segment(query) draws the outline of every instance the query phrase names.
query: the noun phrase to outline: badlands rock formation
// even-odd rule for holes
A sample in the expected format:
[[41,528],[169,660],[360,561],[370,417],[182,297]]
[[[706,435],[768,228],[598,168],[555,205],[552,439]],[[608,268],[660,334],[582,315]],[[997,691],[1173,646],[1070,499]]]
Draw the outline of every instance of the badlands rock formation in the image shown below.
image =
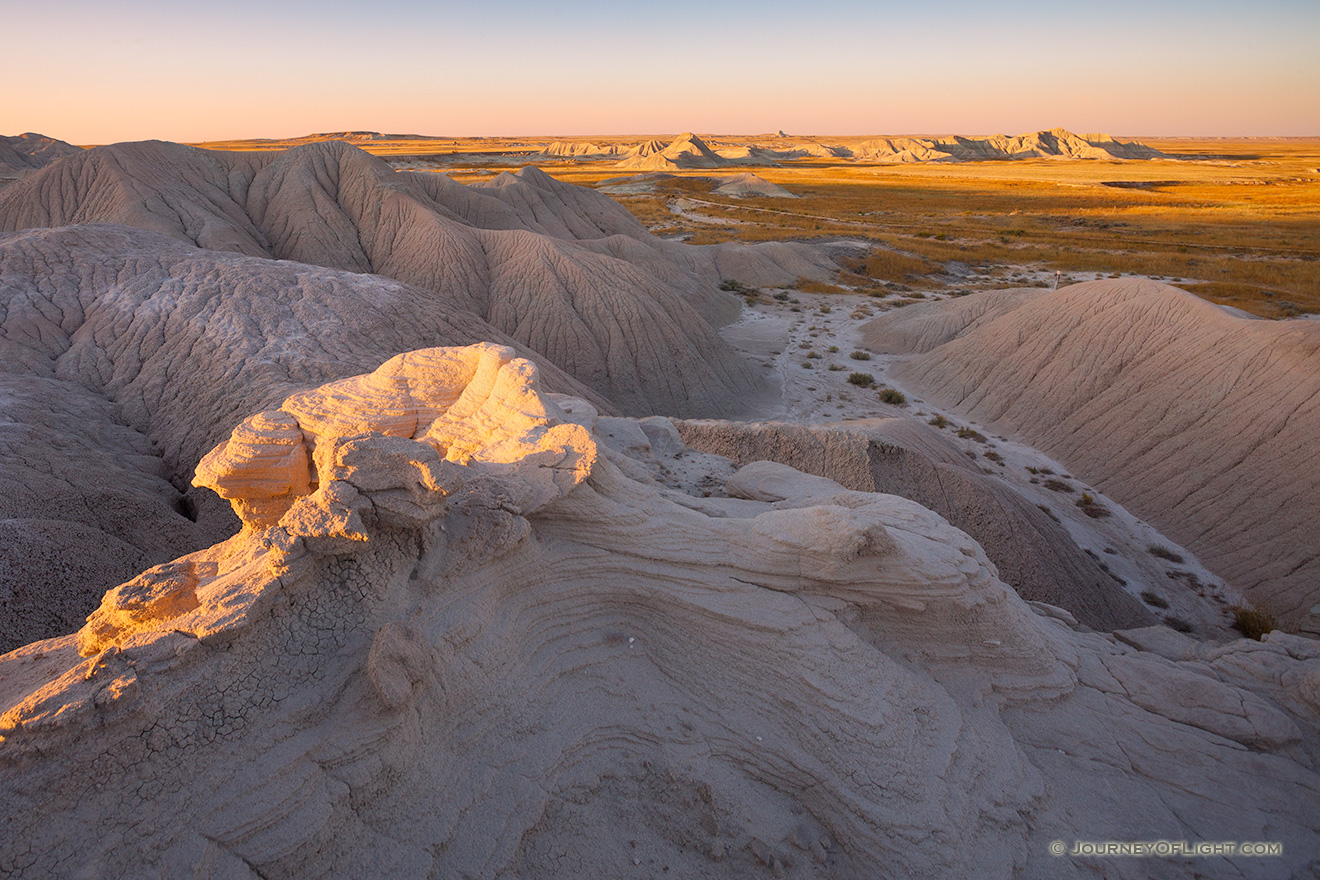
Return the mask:
[[921,393],[997,430],[1017,433],[1168,534],[1288,627],[1320,634],[1320,386],[1320,323],[1305,320],[1269,321],[1240,318],[1174,287],[1140,279],[1088,282],[1052,292],[1024,291],[978,294],[941,303],[912,306],[877,317],[865,329],[868,346],[878,351],[919,353],[893,373]]
[[[197,479],[232,499],[246,527],[230,541],[149,570],[111,591],[81,631],[0,657],[0,872],[8,876],[423,877],[703,876],[708,877],[1091,877],[1098,864],[1049,855],[1051,839],[1281,840],[1283,857],[1213,860],[1217,876],[1286,876],[1308,864],[1319,827],[1320,647],[1289,635],[1210,648],[1159,628],[1108,635],[1073,631],[1063,610],[1027,604],[999,580],[977,543],[923,507],[893,496],[862,493],[765,461],[744,467],[683,450],[667,420],[600,420],[586,401],[540,393],[534,366],[506,347],[483,345],[401,354],[371,373],[298,394],[251,418],[206,457]],[[1186,877],[1186,859],[1102,862],[1115,876]],[[728,497],[702,498],[680,487],[698,474]]]
[[620,151],[617,145],[600,145],[588,142],[566,141],[554,141],[541,151],[540,156],[547,158],[598,159],[617,157]]
[[697,168],[713,168],[732,163],[736,160],[726,158],[715,152],[700,138],[689,131],[680,135],[668,145],[655,141],[645,143],[636,148],[617,163],[616,167],[627,169],[668,171]]
[[864,142],[853,150],[856,158],[881,162],[951,162],[1038,158],[1107,159],[1143,159],[1162,158],[1165,154],[1137,142],[1122,142],[1102,134],[1077,135],[1060,128],[1011,137],[999,135],[983,138],[958,136],[937,139],[925,138],[878,138]]
[[199,247],[387,276],[433,293],[438,308],[466,310],[524,344],[627,411],[702,416],[729,413],[757,389],[757,379],[709,327],[736,316],[741,303],[716,288],[723,277],[759,285],[827,275],[832,264],[813,249],[799,245],[687,247],[653,238],[628,212],[607,196],[558,182],[532,167],[468,188],[437,174],[392,171],[385,163],[343,142],[314,143],[278,153],[222,153],[157,142],[100,147],[59,162],[0,191],[0,230],[99,222],[118,223],[158,232]]
[[667,171],[719,167],[723,165],[772,165],[800,159],[854,160],[870,163],[900,163],[990,161],[1035,158],[1126,160],[1168,159],[1173,158],[1138,141],[1124,142],[1105,134],[1078,135],[1061,128],[1013,136],[885,137],[847,139],[847,144],[825,144],[812,140],[777,142],[765,147],[763,140],[738,143],[739,138],[722,138],[719,144],[708,143],[689,132],[668,143],[655,139],[630,147],[617,144],[608,147],[586,142],[553,142],[540,154],[548,158],[594,160],[620,157],[616,167]]
[[1050,516],[998,480],[987,479],[965,455],[939,433],[911,419],[859,420],[833,426],[686,420],[675,423],[685,443],[693,449],[724,456],[743,466],[758,461],[777,461],[801,471],[825,477],[855,491],[888,493],[910,499],[933,511],[974,538],[998,569],[998,575],[1024,598],[1064,607],[1082,624],[1103,631],[1155,624],[1155,618],[1097,565]]

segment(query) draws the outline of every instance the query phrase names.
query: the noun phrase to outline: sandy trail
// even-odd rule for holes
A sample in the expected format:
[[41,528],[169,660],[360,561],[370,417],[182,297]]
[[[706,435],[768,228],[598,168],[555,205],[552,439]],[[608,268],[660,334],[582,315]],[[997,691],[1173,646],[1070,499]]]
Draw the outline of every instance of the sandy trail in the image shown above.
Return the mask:
[[[1079,547],[1098,560],[1127,591],[1162,616],[1192,624],[1200,638],[1237,638],[1229,608],[1241,601],[1241,594],[1204,566],[1192,554],[1040,450],[930,404],[890,377],[892,367],[907,356],[871,354],[862,348],[860,326],[876,314],[897,307],[897,303],[858,294],[814,294],[778,289],[743,310],[741,318],[718,331],[723,338],[771,378],[774,392],[751,407],[745,418],[813,424],[842,423],[857,419],[903,417],[928,423],[942,416],[947,425],[939,430],[962,449],[990,477],[1001,481],[1056,518]],[[883,404],[878,393],[881,388],[895,388],[907,397],[904,405]],[[1077,503],[1086,494],[1095,501],[1089,509],[1109,511],[1107,516],[1091,516]],[[854,372],[872,376],[875,384],[867,388],[848,382]],[[1167,550],[1167,557],[1151,554],[1151,547]]]

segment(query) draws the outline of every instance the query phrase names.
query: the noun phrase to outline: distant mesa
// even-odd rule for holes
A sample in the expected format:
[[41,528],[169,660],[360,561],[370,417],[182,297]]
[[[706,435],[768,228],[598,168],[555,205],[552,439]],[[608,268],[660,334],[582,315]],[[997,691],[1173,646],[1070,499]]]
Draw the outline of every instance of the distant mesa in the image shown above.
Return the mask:
[[335,140],[345,141],[351,143],[369,143],[379,141],[419,140],[435,140],[440,138],[433,136],[409,133],[385,133],[374,131],[344,131],[310,134],[296,140],[303,142],[315,142]]

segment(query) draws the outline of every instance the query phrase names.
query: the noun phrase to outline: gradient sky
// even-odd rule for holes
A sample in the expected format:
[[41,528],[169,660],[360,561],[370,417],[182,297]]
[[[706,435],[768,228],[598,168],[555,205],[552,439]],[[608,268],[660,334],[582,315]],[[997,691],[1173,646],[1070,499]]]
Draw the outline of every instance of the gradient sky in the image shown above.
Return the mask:
[[1320,2],[1305,0],[1130,2],[915,0],[903,4],[858,0],[668,0],[641,5],[591,0],[451,2],[397,0],[386,14],[347,0],[227,0],[202,5],[160,0],[43,0],[21,4],[7,0],[4,15],[9,84],[0,100],[0,135],[36,131],[80,144],[155,138],[183,141],[296,135],[350,129],[447,135],[474,135],[787,131],[802,134],[1015,133],[1053,127],[1127,135],[1320,135]]

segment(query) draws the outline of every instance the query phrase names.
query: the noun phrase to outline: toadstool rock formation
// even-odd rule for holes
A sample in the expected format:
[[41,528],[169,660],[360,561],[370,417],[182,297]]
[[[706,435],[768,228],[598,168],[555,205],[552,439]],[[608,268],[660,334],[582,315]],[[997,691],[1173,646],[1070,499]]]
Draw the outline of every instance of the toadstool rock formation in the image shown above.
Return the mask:
[[[771,462],[742,467],[680,449],[662,420],[606,423],[585,400],[541,393],[535,367],[505,346],[411,352],[366,375],[291,397],[278,409],[300,425],[308,477],[277,521],[269,492],[285,484],[290,419],[269,414],[210,455],[199,479],[227,488],[249,520],[237,537],[155,568],[113,590],[81,631],[0,656],[0,871],[15,877],[152,872],[165,876],[504,877],[601,876],[660,865],[678,876],[744,877],[759,870],[790,877],[954,876],[1090,877],[1093,864],[1049,855],[1048,841],[1068,836],[1281,840],[1284,856],[1219,861],[1243,877],[1275,875],[1305,866],[1317,831],[1320,651],[1313,642],[1283,635],[1213,647],[1131,631],[1114,636],[1072,631],[1061,609],[1028,605],[998,579],[978,544],[928,510],[895,496],[856,492]],[[723,476],[724,497],[699,498],[656,477],[686,466]],[[1181,877],[1182,862],[1146,860],[1146,876]]]

